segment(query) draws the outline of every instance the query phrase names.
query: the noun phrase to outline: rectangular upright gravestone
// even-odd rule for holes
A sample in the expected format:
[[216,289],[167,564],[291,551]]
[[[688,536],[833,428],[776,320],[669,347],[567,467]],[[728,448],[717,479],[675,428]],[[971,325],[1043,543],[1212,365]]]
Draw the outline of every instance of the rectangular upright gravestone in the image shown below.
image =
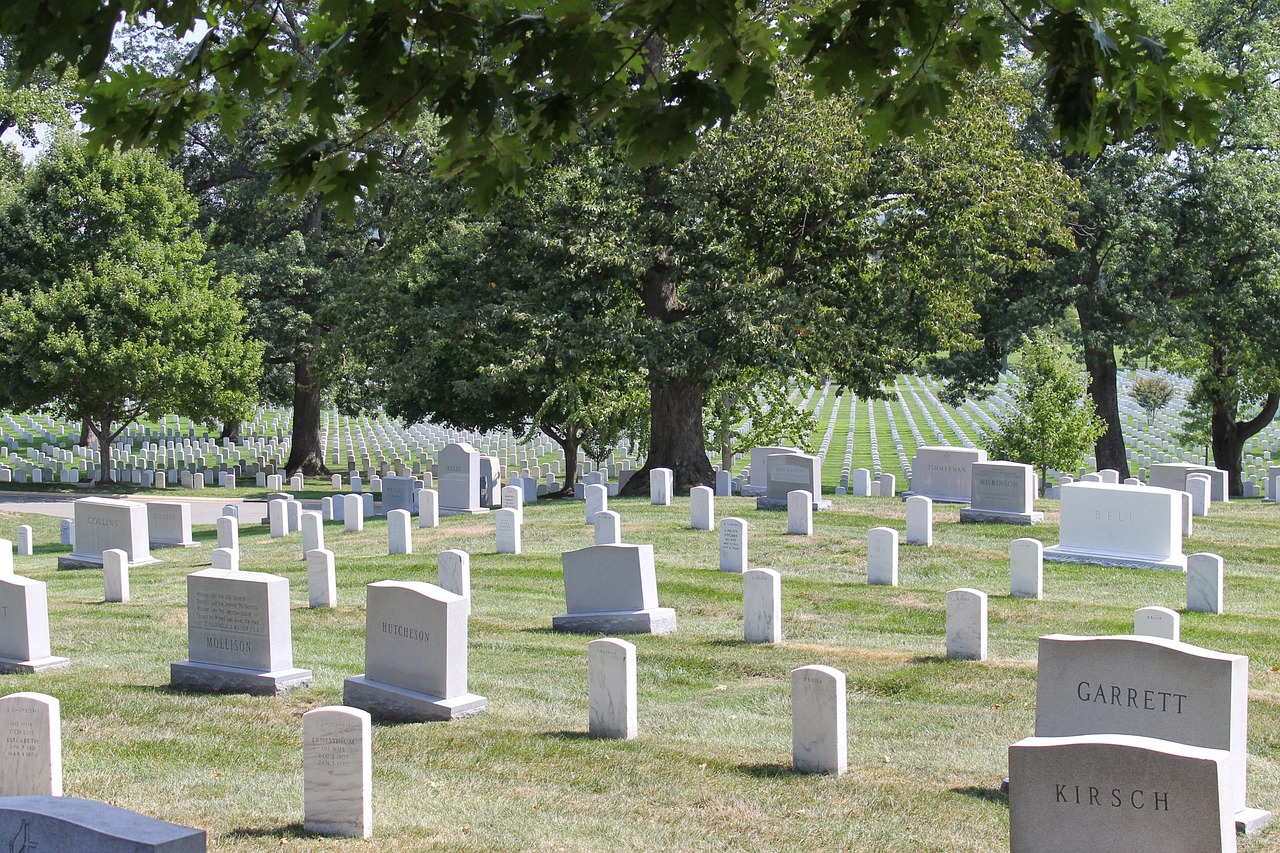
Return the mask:
[[821,459],[816,456],[792,452],[769,455],[766,460],[767,470],[766,495],[757,498],[757,509],[768,510],[788,510],[788,494],[793,491],[801,490],[809,492],[812,496],[814,511],[829,510],[832,505],[831,500],[821,500],[822,484]]
[[51,655],[46,586],[44,582],[15,575],[0,576],[0,672],[34,672],[63,668],[69,665],[69,659]]
[[437,586],[420,582],[380,581],[367,586],[365,673],[345,679],[343,704],[368,711],[373,719],[406,722],[440,721],[472,716],[487,709],[487,699],[467,691],[467,599]]
[[1159,851],[1163,853],[1225,853],[1238,849],[1231,811],[1227,752],[1132,735],[1103,734],[1077,737],[1029,737],[1009,747],[1010,853],[1098,853],[1102,851]]
[[439,516],[487,513],[490,507],[481,504],[480,455],[470,444],[464,443],[447,444],[440,452],[438,470]]
[[910,489],[904,496],[922,495],[941,503],[969,503],[972,498],[973,467],[975,463],[986,462],[986,450],[945,446],[919,446],[911,467]]
[[168,853],[206,853],[206,831],[172,824],[97,801],[62,796],[0,796],[0,842],[15,853]]
[[1186,571],[1186,558],[1182,551],[1182,493],[1160,488],[1081,482],[1060,486],[1060,544],[1044,549],[1044,560],[1112,566]]
[[130,567],[157,562],[150,553],[147,511],[145,504],[138,502],[92,497],[74,501],[76,536],[73,552],[58,558],[58,569],[71,569],[103,566],[102,552],[109,549],[120,549],[127,553]]
[[322,834],[366,838],[372,835],[372,801],[371,718],[366,711],[338,706],[315,708],[303,714],[304,762],[304,830]]
[[1246,807],[1248,657],[1223,654],[1176,641],[1140,636],[1087,637],[1049,634],[1039,640],[1035,736],[1054,737],[1103,734],[1137,735],[1227,752],[1233,812],[1240,827],[1252,832],[1269,821],[1270,813]]
[[[63,791],[60,715],[60,701],[55,697],[33,692],[19,692],[0,698],[0,797],[34,795],[61,796]],[[0,845],[8,839],[0,838]]]
[[150,501],[146,504],[150,548],[187,548],[198,547],[198,543],[192,539],[191,504],[187,502]]
[[798,449],[792,447],[770,446],[752,448],[750,452],[749,460],[750,475],[747,481],[742,484],[741,494],[745,497],[760,497],[767,495],[767,459],[770,455],[779,454],[792,454],[799,453]]
[[1043,521],[1044,514],[1033,510],[1035,476],[1030,465],[1011,462],[973,462],[971,484],[971,506],[960,510],[960,522],[965,523],[999,523],[1028,525]]
[[175,688],[220,693],[247,693],[261,695],[278,695],[289,689],[308,686],[312,683],[312,672],[293,667],[289,602],[289,581],[285,578],[260,572],[208,569],[187,575],[189,659],[171,664],[171,683]]
[[382,477],[381,513],[385,515],[393,510],[400,509],[413,513],[416,508],[414,504],[415,486],[415,481],[413,477],[393,476]]
[[566,613],[552,618],[553,630],[574,633],[638,633],[671,634],[677,629],[674,609],[659,607],[652,545],[619,544],[594,546],[562,553],[562,560],[566,600]]

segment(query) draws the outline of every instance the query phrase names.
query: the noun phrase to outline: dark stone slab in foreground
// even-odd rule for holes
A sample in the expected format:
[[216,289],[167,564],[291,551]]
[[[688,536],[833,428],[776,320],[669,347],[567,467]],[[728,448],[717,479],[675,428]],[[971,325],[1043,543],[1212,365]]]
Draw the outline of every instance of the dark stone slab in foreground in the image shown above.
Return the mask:
[[66,797],[38,796],[0,797],[0,850],[66,853],[206,853],[206,833],[202,830],[187,828],[96,801]]

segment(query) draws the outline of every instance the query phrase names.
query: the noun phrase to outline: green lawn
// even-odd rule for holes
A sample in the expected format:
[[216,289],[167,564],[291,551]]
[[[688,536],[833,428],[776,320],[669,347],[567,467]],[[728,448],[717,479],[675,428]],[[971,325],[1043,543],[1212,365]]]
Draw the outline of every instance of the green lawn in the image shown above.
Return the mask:
[[[196,528],[202,548],[158,552],[165,562],[133,570],[131,604],[103,604],[100,571],[56,571],[57,519],[33,516],[0,516],[0,533],[30,522],[40,544],[36,556],[15,558],[18,573],[47,581],[54,654],[72,658],[69,670],[4,677],[4,693],[33,689],[62,699],[65,794],[99,799],[175,822],[206,828],[214,851],[320,850],[778,850],[989,851],[1007,849],[1007,802],[997,789],[1007,770],[1007,746],[1033,732],[1036,638],[1046,633],[1128,634],[1136,607],[1184,607],[1185,577],[1176,573],[1047,565],[1043,602],[1008,598],[1008,543],[1027,529],[959,524],[956,508],[938,507],[933,548],[902,548],[900,588],[865,585],[865,532],[878,524],[906,529],[900,500],[834,496],[835,510],[817,514],[813,538],[786,537],[784,514],[757,512],[751,499],[717,499],[717,514],[745,516],[751,524],[751,562],[782,573],[785,641],[774,648],[741,643],[741,578],[717,571],[717,535],[690,529],[687,497],[664,509],[636,499],[614,499],[626,541],[655,544],[661,604],[676,609],[680,628],[673,637],[631,636],[639,650],[640,737],[628,743],[587,738],[586,637],[551,632],[551,617],[564,610],[559,553],[592,543],[579,502],[540,502],[525,509],[522,557],[494,555],[492,517],[452,517],[435,530],[413,529],[415,556],[387,557],[385,521],[375,520],[359,535],[326,524],[326,545],[337,554],[339,609],[309,611],[299,535],[272,541],[258,524],[241,528],[241,568],[279,573],[292,581],[294,664],[315,671],[315,686],[276,698],[189,694],[168,688],[168,664],[186,657],[185,573],[206,566],[214,529]],[[374,726],[374,833],[371,843],[313,837],[302,832],[301,713],[341,701],[343,678],[363,671],[364,586],[382,578],[435,581],[435,553],[451,546],[471,552],[474,611],[470,626],[470,689],[489,698],[488,712],[463,722]],[[1185,550],[1221,552],[1227,560],[1227,615],[1183,614],[1185,641],[1250,656],[1250,805],[1280,810],[1280,635],[1275,593],[1280,580],[1280,508],[1245,500],[1200,519]],[[789,671],[798,665],[833,665],[848,676],[849,772],[840,779],[790,773]],[[944,660],[945,591],[963,585],[990,593],[990,662],[962,663]],[[1280,829],[1240,844],[1243,851],[1280,850]],[[1044,501],[1049,522],[1031,531],[1051,545],[1056,539],[1056,502]]]

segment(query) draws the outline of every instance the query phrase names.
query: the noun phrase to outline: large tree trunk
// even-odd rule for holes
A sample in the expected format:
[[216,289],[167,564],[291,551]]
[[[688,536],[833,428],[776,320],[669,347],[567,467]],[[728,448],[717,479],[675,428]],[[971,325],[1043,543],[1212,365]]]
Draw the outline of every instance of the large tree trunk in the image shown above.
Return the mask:
[[300,472],[306,477],[331,475],[324,463],[320,429],[322,401],[322,390],[319,384],[312,381],[309,370],[309,361],[301,355],[295,363],[292,441],[290,455],[286,463],[286,476],[290,477]]
[[1094,404],[1095,410],[1106,426],[1106,430],[1097,440],[1095,446],[1096,468],[1100,470],[1109,468],[1117,471],[1122,481],[1130,476],[1118,406],[1117,369],[1113,342],[1099,330],[1092,327],[1093,318],[1087,304],[1078,306],[1083,342],[1083,358],[1088,376],[1088,393]]
[[1214,466],[1229,473],[1229,495],[1236,497],[1243,496],[1242,464],[1243,448],[1248,439],[1257,434],[1273,420],[1280,405],[1280,395],[1273,393],[1267,395],[1259,412],[1248,421],[1238,421],[1239,398],[1234,373],[1226,367],[1226,354],[1219,349],[1215,349],[1211,356],[1210,372],[1214,373],[1210,381],[1201,385],[1211,406],[1211,438]]
[[578,465],[577,454],[582,438],[582,434],[575,422],[565,425],[563,433],[558,433],[547,425],[539,426],[542,432],[553,439],[562,449],[565,460],[565,467],[564,480],[561,491],[557,494],[564,496],[572,496],[578,475]]
[[220,440],[230,439],[234,442],[239,440],[241,428],[241,420],[237,418],[224,422],[220,435]]
[[95,485],[101,486],[115,484],[111,460],[111,421],[105,418],[101,420],[95,429],[91,421],[87,421],[91,431],[97,437],[99,448],[101,454],[100,475]]
[[649,493],[649,472],[656,467],[670,468],[673,472],[674,489],[678,493],[687,493],[692,486],[713,485],[715,474],[705,451],[702,417],[704,386],[687,377],[675,381],[666,386],[651,388],[651,429],[648,455],[645,466],[632,476],[622,494],[644,495]]

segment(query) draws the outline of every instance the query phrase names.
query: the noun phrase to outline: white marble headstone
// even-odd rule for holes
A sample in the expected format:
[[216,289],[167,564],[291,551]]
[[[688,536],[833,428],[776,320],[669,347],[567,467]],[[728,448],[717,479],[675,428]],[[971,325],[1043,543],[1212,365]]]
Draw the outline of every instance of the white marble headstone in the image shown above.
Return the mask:
[[742,572],[747,571],[749,560],[748,523],[743,518],[729,517],[720,521],[719,571]]
[[793,769],[797,772],[842,775],[847,767],[846,690],[844,673],[831,667],[822,665],[809,665],[791,671]]
[[0,698],[0,797],[19,796],[63,796],[63,783],[60,712],[60,702],[56,697],[34,692],[18,692]]
[[744,621],[744,641],[754,643],[780,643],[782,638],[781,623],[781,586],[779,573],[771,569],[764,568],[743,571]]
[[959,588],[948,591],[946,597],[946,640],[947,658],[953,660],[985,661],[987,657],[987,622],[988,600],[985,592],[970,588]]
[[1140,636],[1149,636],[1176,641],[1180,640],[1180,614],[1168,608],[1156,606],[1142,607],[1135,611],[1134,624],[1134,634]]
[[326,706],[302,714],[304,750],[304,830],[321,834],[366,838],[372,836],[372,781],[371,716],[363,710],[339,706]]
[[868,584],[898,586],[898,533],[896,529],[885,527],[876,527],[867,532],[867,562]]
[[1209,553],[1197,553],[1188,556],[1187,585],[1187,611],[1220,614],[1224,613],[1224,562],[1221,556]]
[[336,607],[336,582],[335,559],[332,551],[321,548],[312,550],[306,554],[308,602],[310,608]]
[[905,544],[914,545],[931,546],[933,541],[933,500],[925,495],[914,495],[906,498],[906,537]]
[[810,492],[803,490],[796,490],[787,494],[787,534],[792,535],[798,535],[809,536],[813,534],[813,497]]
[[637,665],[635,645],[626,641],[612,638],[596,639],[588,643],[589,732],[591,736],[601,738],[632,739],[638,732]]

